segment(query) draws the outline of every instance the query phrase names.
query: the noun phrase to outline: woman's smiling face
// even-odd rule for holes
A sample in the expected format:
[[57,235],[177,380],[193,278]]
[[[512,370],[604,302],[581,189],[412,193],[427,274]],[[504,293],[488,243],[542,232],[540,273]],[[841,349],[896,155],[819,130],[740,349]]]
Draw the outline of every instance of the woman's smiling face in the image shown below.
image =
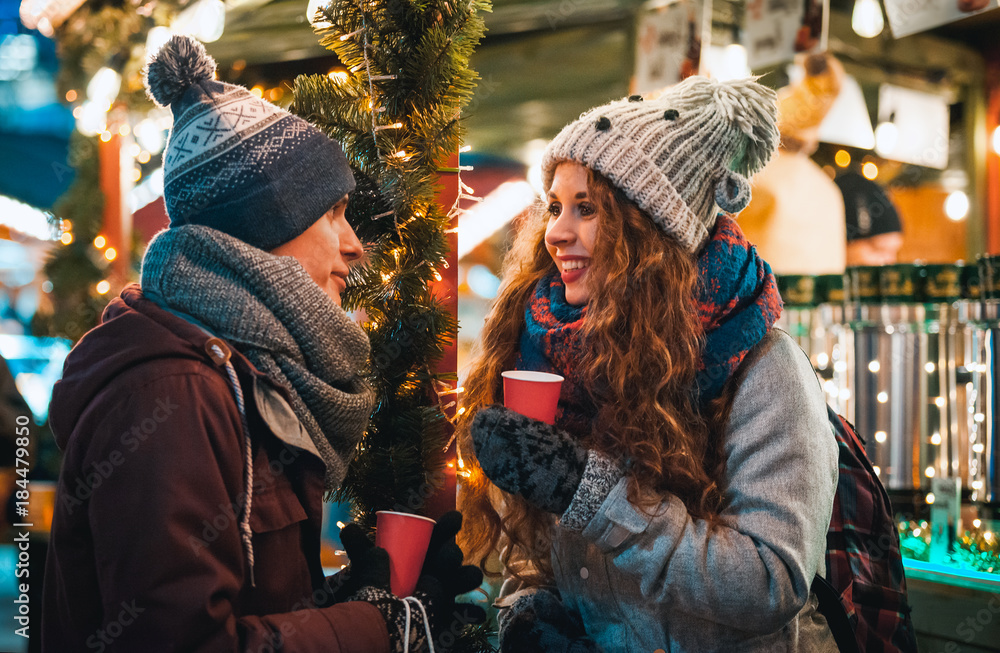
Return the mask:
[[547,197],[547,206],[548,221],[545,234],[546,249],[559,270],[565,289],[566,302],[572,305],[585,305],[592,295],[588,286],[588,274],[598,227],[598,209],[589,191],[587,169],[578,163],[567,161],[557,166]]

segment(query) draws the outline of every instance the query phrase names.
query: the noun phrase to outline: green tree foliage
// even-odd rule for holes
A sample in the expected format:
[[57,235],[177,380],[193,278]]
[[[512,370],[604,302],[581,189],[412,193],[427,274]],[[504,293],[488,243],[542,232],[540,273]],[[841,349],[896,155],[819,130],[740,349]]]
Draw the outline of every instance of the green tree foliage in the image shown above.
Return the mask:
[[347,213],[360,238],[367,243],[368,264],[354,270],[344,297],[345,309],[364,309],[370,321],[367,326],[372,345],[370,379],[377,392],[376,412],[343,488],[334,498],[352,501],[357,521],[371,527],[376,509],[397,509],[420,512],[422,498],[444,481],[445,449],[452,432],[434,391],[455,375],[434,373],[434,367],[456,335],[457,322],[430,289],[447,263],[449,208],[436,204],[441,168],[458,149],[462,134],[460,110],[471,98],[478,78],[468,61],[484,32],[482,15],[490,5],[481,0],[471,2],[391,0],[384,2],[345,0],[322,10],[331,26],[322,31],[321,43],[334,51],[350,72],[337,76],[313,75],[296,78],[292,110],[318,126],[343,145],[360,184]]
[[[445,349],[456,337],[457,321],[430,289],[447,264],[450,207],[437,204],[442,168],[459,147],[464,129],[459,114],[472,97],[479,76],[469,66],[469,59],[484,33],[483,14],[491,9],[488,0],[342,0],[320,11],[331,26],[320,31],[322,44],[335,52],[348,70],[341,74],[297,77],[291,109],[343,144],[359,185],[350,202],[347,217],[366,246],[367,264],[354,270],[343,298],[345,310],[365,310],[372,351],[369,379],[377,393],[375,413],[342,489],[332,498],[352,503],[355,520],[371,529],[376,510],[389,509],[420,513],[427,496],[444,483],[445,452],[453,432],[437,394],[456,375],[433,372]],[[480,628],[465,631],[452,650],[489,652],[488,630]]]

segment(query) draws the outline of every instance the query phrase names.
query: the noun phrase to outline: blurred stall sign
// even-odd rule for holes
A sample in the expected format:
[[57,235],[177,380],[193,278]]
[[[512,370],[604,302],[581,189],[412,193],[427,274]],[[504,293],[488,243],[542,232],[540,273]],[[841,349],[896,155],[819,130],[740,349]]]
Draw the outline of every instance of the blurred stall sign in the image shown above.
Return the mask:
[[819,127],[818,137],[821,142],[829,143],[864,149],[872,149],[876,143],[868,109],[860,86],[854,77],[845,74],[839,94]]
[[749,67],[754,70],[764,67],[792,61],[797,53],[813,53],[826,51],[829,19],[828,0],[748,0],[745,18],[745,45],[747,49]]
[[947,168],[949,149],[949,107],[945,97],[888,84],[881,84],[879,91],[879,123],[891,122],[895,127],[897,136],[888,152],[880,149],[879,154],[885,158],[902,162],[940,169]]
[[883,0],[893,36],[897,39],[965,18],[971,15],[998,8],[998,0]]
[[778,275],[777,280],[778,289],[784,304],[790,307],[810,307],[816,305],[816,277],[805,275]]
[[960,285],[961,299],[971,301],[978,301],[982,299],[983,290],[982,275],[981,267],[977,262],[971,263],[964,263],[960,265]]
[[845,300],[844,274],[826,274],[815,277],[815,283],[816,289],[815,294],[817,303],[825,303],[842,304]]
[[703,46],[711,42],[711,0],[655,0],[644,5],[639,13],[637,24],[635,73],[632,86],[633,93],[644,94],[663,89],[701,71],[703,66]]
[[949,303],[962,299],[962,264],[930,264],[924,266],[926,271],[925,290],[926,301],[934,303]]

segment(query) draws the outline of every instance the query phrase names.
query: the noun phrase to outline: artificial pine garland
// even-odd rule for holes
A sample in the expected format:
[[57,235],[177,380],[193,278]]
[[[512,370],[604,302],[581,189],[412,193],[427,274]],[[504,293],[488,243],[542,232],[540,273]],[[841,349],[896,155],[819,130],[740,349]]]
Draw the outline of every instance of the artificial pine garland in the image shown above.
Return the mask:
[[[491,10],[487,0],[388,1],[344,0],[321,10],[330,27],[320,29],[322,44],[336,53],[348,70],[339,74],[300,76],[295,82],[293,110],[341,143],[356,173],[358,188],[349,204],[348,217],[360,238],[367,243],[367,265],[354,269],[342,301],[346,310],[365,310],[372,351],[369,379],[377,394],[375,413],[341,489],[331,498],[352,503],[354,519],[367,529],[374,525],[375,511],[386,509],[420,512],[427,497],[443,484],[447,450],[452,430],[438,394],[455,380],[455,374],[432,371],[457,333],[457,321],[430,289],[447,263],[450,208],[438,205],[439,177],[450,155],[458,151],[462,134],[460,110],[471,99],[478,77],[468,61],[484,32],[482,13]],[[491,651],[487,629],[477,628],[463,631],[451,651]]]

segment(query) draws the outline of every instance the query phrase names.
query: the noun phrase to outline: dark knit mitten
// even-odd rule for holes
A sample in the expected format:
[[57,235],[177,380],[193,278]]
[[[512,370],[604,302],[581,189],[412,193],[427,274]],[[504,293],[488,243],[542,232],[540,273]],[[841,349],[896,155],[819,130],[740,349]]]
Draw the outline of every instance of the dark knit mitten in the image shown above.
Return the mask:
[[500,653],[601,653],[602,649],[586,633],[579,615],[567,609],[555,594],[545,589],[540,589],[519,599],[501,615],[499,626]]
[[588,452],[570,435],[543,422],[532,419],[499,405],[492,405],[479,409],[471,425],[471,433],[476,455],[485,474],[496,486],[512,494],[519,494],[536,506],[546,511],[559,514],[566,510],[578,488],[587,462]]
[[346,568],[327,579],[327,586],[332,593],[334,603],[346,601],[356,594],[361,588],[370,586],[390,590],[390,565],[388,553],[385,549],[375,546],[359,525],[350,523],[340,530],[340,539],[350,563]]
[[455,637],[465,626],[485,623],[486,613],[482,607],[465,603],[456,603],[456,597],[478,588],[483,580],[483,573],[479,567],[472,565],[463,565],[464,555],[455,538],[462,526],[462,514],[458,511],[450,511],[438,519],[434,527],[415,596],[430,602],[433,608],[428,610],[431,617],[433,633],[436,639],[448,631]]

